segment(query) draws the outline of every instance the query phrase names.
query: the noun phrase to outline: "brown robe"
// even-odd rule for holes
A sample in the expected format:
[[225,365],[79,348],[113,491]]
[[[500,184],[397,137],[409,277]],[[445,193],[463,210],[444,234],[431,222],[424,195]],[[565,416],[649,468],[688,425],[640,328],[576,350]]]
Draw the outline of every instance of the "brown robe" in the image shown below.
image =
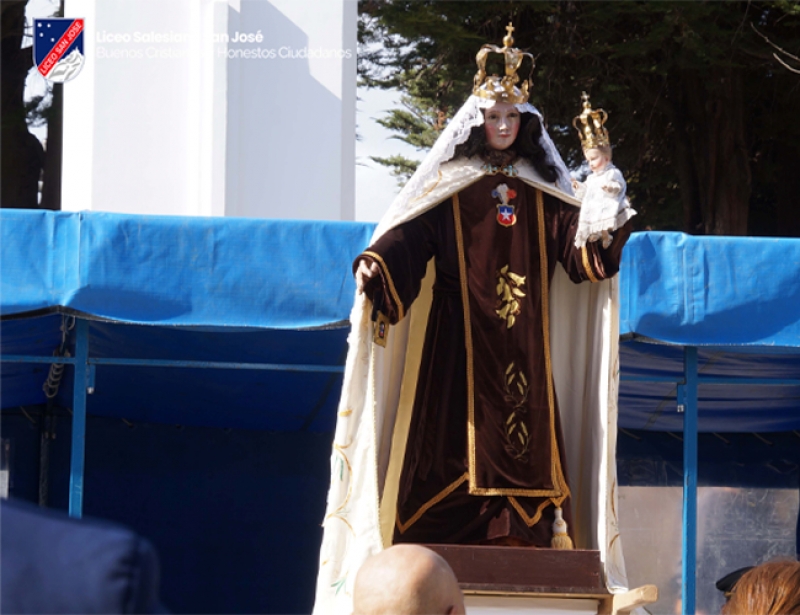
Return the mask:
[[616,274],[629,227],[620,228],[607,251],[597,241],[580,250],[574,246],[579,210],[512,177],[486,176],[422,215],[387,232],[360,256],[378,263],[381,271],[365,288],[374,305],[395,324],[418,295],[429,258],[435,258],[436,274],[400,487],[394,542],[459,543],[504,542],[550,547],[555,505],[562,507],[568,525],[571,519],[560,423],[550,364],[548,290],[558,260],[574,282],[603,280]]

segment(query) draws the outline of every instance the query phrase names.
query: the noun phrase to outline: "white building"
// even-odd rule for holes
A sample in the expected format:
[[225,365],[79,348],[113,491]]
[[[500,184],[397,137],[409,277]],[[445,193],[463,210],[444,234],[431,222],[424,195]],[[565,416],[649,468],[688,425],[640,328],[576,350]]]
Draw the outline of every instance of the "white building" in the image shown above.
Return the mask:
[[85,63],[81,74],[64,86],[64,153],[62,209],[134,213],[351,220],[355,213],[356,0],[65,0],[65,16],[85,18]]

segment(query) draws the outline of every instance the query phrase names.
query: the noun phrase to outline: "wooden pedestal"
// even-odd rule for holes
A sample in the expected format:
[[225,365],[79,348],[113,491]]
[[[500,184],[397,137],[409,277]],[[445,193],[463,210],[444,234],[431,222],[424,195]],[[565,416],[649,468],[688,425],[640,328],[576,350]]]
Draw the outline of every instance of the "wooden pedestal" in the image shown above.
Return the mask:
[[[635,589],[623,594],[611,595],[605,585],[599,551],[587,550],[561,550],[512,547],[450,545],[430,544],[426,546],[440,554],[451,566],[465,595],[487,596],[497,596],[497,604],[503,603],[503,597],[515,600],[526,598],[525,604],[535,603],[529,599],[571,599],[584,605],[591,601],[598,606],[595,612],[605,615],[630,612],[635,607],[654,602],[657,598],[657,588],[651,585]],[[512,609],[507,612],[535,612],[526,607],[522,610]]]

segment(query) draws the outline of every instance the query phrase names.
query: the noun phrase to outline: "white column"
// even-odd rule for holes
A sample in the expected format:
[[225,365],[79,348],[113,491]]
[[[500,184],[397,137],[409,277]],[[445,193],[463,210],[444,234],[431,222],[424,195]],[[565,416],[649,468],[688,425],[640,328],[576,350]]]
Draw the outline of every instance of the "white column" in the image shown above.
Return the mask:
[[[266,1],[241,0],[241,12],[231,15],[229,23],[228,100],[226,215],[333,220],[354,217],[355,117],[356,6],[354,0],[274,0]],[[237,34],[263,35],[263,43],[236,42]],[[252,57],[258,50],[264,55]]]
[[197,215],[220,215],[224,213],[226,88],[225,60],[215,55],[214,32],[227,27],[227,3],[219,0],[101,0],[66,0],[65,15],[86,18],[84,41],[86,61],[81,74],[65,85],[63,203],[64,210],[87,209],[127,213]]
[[77,211],[93,208],[93,163],[95,79],[94,75],[95,69],[94,35],[96,23],[95,0],[65,0],[65,17],[84,17],[84,65],[79,75],[71,81],[66,83],[64,89],[62,191],[62,210]]
[[342,48],[353,50],[351,56],[343,60],[341,93],[342,105],[342,134],[341,141],[342,151],[341,160],[342,164],[341,211],[340,216],[342,220],[355,220],[355,169],[356,147],[356,110],[357,88],[357,29],[358,19],[357,0],[343,0]]
[[357,0],[66,0],[65,15],[85,18],[85,63],[82,73],[65,85],[63,207],[67,210],[94,210],[128,213],[320,219],[354,219],[356,56]]

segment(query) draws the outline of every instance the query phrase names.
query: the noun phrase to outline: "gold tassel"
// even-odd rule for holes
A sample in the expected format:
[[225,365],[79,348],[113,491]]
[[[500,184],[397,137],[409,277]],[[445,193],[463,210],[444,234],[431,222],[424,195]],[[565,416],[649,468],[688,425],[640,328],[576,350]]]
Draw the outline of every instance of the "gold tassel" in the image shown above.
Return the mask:
[[553,536],[551,542],[551,547],[555,549],[567,550],[574,549],[573,543],[567,532],[567,524],[563,519],[562,510],[559,506],[555,510],[555,519],[553,523]]

